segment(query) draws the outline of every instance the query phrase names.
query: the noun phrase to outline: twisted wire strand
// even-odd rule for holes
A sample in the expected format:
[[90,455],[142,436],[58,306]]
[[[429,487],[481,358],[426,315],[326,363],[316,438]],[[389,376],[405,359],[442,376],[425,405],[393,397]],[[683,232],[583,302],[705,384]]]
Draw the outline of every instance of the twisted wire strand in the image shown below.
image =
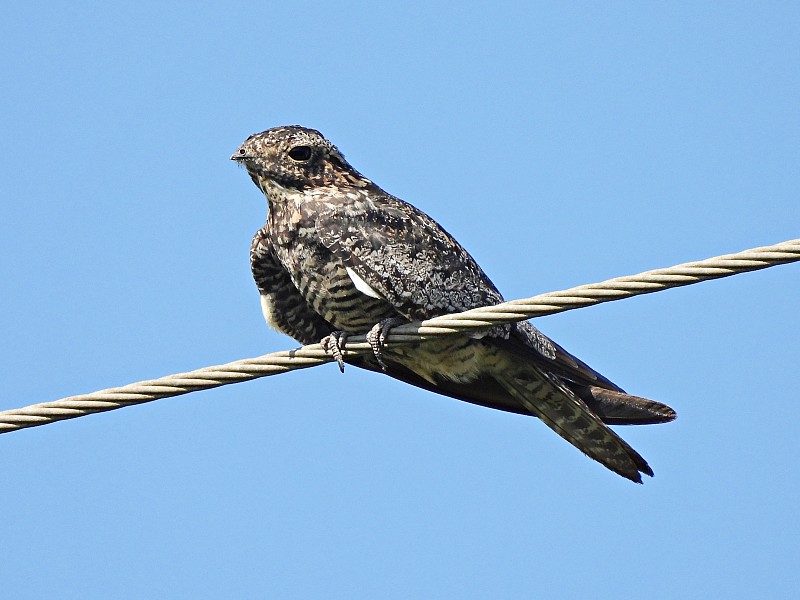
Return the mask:
[[[396,327],[387,335],[386,344],[410,343],[438,335],[449,335],[566,311],[607,302],[793,262],[800,261],[800,238],[777,244],[631,275],[471,310]],[[289,351],[283,351],[118,387],[0,412],[0,433],[26,428],[211,388],[319,365],[333,360],[318,343]],[[348,337],[345,355],[352,356],[372,351],[363,335]]]

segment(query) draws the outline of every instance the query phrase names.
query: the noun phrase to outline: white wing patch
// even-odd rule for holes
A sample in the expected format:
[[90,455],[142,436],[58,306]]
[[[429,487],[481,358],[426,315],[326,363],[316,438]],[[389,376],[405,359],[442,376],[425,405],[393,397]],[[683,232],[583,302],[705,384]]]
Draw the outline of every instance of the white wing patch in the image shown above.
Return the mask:
[[345,268],[347,273],[348,274],[357,290],[366,295],[376,299],[382,299],[382,297],[372,288],[352,269],[346,266]]

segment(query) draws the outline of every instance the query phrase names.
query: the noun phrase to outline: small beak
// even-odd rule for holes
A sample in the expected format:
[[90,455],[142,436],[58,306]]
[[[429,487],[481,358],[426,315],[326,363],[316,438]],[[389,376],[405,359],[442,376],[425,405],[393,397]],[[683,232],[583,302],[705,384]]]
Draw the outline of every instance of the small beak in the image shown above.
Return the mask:
[[248,158],[245,151],[241,149],[239,149],[230,156],[230,160],[238,162],[242,161]]

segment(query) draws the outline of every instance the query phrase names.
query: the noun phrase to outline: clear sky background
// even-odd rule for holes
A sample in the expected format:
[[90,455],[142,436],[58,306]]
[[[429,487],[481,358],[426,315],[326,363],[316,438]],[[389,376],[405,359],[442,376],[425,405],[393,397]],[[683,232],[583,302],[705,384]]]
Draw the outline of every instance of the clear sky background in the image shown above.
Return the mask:
[[[469,249],[509,300],[800,237],[800,8],[797,3],[502,3],[484,6],[408,2],[391,9],[356,3],[95,3],[79,1],[8,4],[0,24],[0,149],[1,408],[12,408],[294,347],[296,342],[266,328],[248,267],[249,240],[266,218],[266,200],[228,156],[249,134],[285,123],[320,128],[368,178],[433,215]],[[637,487],[581,455],[539,422],[443,398],[374,374],[330,365],[0,436],[0,582],[7,598],[356,598],[796,598],[800,590],[799,453],[797,440],[800,265],[791,265],[541,319],[536,326],[627,390],[669,403],[679,412],[675,423],[619,431],[651,464],[657,476]]]

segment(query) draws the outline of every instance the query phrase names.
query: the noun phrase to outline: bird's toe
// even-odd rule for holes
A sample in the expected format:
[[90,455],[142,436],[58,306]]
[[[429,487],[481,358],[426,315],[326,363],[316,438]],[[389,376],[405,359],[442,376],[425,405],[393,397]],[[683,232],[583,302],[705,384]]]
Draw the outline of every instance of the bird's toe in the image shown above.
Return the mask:
[[367,333],[366,337],[372,349],[374,355],[378,363],[385,372],[388,368],[382,357],[382,352],[386,337],[391,329],[401,324],[406,323],[404,319],[396,317],[383,319],[378,323]]
[[341,372],[344,373],[344,367],[343,352],[345,348],[346,341],[349,336],[350,335],[342,331],[336,331],[323,338],[320,342],[324,351],[332,356],[336,361]]

